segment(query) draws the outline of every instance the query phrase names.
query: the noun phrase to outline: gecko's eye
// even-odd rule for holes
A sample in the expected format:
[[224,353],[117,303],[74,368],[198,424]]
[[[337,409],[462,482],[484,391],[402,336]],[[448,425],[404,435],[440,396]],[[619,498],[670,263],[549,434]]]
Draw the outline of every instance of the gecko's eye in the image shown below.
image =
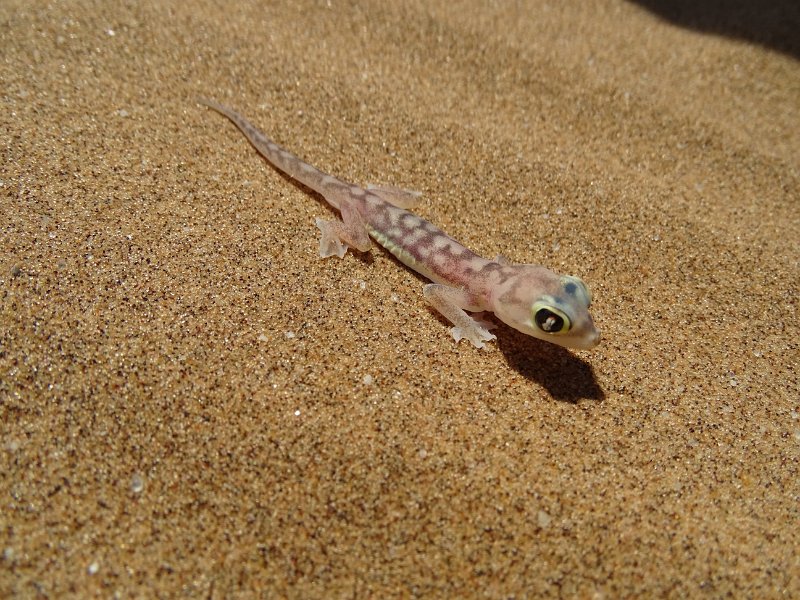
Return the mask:
[[537,302],[532,309],[534,322],[541,331],[552,334],[562,334],[566,333],[570,330],[571,324],[569,318],[561,311],[547,303],[541,302]]

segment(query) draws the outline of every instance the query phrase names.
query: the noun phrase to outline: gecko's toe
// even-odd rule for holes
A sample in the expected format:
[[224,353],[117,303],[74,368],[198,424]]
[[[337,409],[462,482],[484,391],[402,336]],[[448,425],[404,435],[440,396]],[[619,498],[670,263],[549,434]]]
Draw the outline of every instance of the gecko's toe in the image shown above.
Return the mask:
[[462,339],[467,339],[475,348],[482,349],[484,346],[484,342],[494,340],[497,338],[487,330],[477,326],[466,331],[460,327],[454,327],[450,329],[450,332],[457,344]]
[[453,327],[449,330],[452,336],[456,343],[461,342],[459,341],[465,337],[462,328],[458,327]]
[[344,259],[348,246],[340,241],[335,235],[332,229],[330,222],[317,218],[315,222],[321,233],[319,252],[321,258],[327,258],[334,255]]

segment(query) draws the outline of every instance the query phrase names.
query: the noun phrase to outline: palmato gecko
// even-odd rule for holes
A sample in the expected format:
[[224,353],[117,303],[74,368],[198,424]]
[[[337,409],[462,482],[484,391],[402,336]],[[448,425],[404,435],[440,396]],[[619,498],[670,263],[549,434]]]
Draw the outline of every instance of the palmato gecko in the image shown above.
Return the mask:
[[230,119],[244,134],[257,151],[276,167],[320,195],[341,214],[342,220],[315,220],[321,232],[320,256],[324,258],[335,255],[343,258],[348,247],[364,252],[371,248],[370,236],[403,263],[435,283],[424,285],[423,292],[429,303],[454,325],[450,332],[457,342],[464,337],[481,349],[486,341],[497,339],[489,332],[490,324],[470,316],[467,312],[491,311],[504,323],[530,336],[566,347],[588,349],[598,345],[600,337],[589,312],[591,293],[583,280],[573,276],[561,276],[540,265],[514,264],[499,256],[493,260],[484,259],[457,242],[432,224],[407,210],[415,204],[420,194],[388,186],[362,188],[324,173],[277,145],[237,112],[213,101],[200,99],[202,103]]

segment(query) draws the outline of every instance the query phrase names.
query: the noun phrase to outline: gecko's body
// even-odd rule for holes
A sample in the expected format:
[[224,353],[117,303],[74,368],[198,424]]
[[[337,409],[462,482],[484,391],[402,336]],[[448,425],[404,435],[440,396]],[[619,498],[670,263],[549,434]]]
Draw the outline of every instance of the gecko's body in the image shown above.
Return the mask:
[[487,324],[468,315],[465,311],[490,311],[508,325],[529,335],[567,347],[592,348],[600,341],[588,309],[592,297],[585,284],[576,277],[558,275],[542,266],[513,264],[503,259],[487,260],[474,253],[425,220],[407,210],[417,199],[418,194],[390,187],[359,187],[319,171],[270,140],[241,115],[229,108],[209,100],[201,100],[204,104],[226,116],[242,131],[254,147],[274,166],[321,195],[342,214],[342,220],[327,221],[317,218],[317,225],[321,231],[320,256],[344,256],[348,246],[366,252],[371,246],[370,236],[402,262],[433,282],[424,287],[424,294],[431,304],[454,325],[451,332],[456,341],[466,338],[480,349],[484,342],[496,338],[487,330]]

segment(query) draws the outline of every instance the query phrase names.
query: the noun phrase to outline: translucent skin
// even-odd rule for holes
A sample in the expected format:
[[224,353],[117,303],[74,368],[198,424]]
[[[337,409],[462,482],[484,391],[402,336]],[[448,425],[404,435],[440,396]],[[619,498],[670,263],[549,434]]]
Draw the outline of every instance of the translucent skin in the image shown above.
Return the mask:
[[[494,286],[492,296],[494,314],[508,325],[528,335],[569,348],[590,349],[596,346],[600,340],[600,333],[595,327],[588,309],[591,301],[587,286],[577,277],[560,276],[546,268],[535,265],[515,265],[508,268],[514,271],[507,274],[508,279]],[[565,316],[571,324],[569,328],[556,333],[552,333],[542,330],[532,317],[533,307],[541,304],[556,309]]]
[[364,252],[371,248],[370,236],[402,262],[433,282],[423,288],[424,295],[433,306],[455,326],[450,330],[456,341],[465,338],[478,348],[483,348],[483,342],[495,339],[488,329],[490,325],[464,312],[491,311],[504,323],[530,336],[569,348],[588,349],[598,345],[600,337],[589,312],[591,297],[587,286],[577,277],[561,276],[541,266],[511,263],[500,257],[490,260],[481,257],[457,242],[435,226],[406,209],[416,204],[419,194],[392,187],[362,187],[348,183],[318,170],[271,141],[240,114],[216,102],[202,99],[202,103],[230,119],[245,135],[258,152],[276,167],[321,195],[342,214],[342,220],[316,220],[321,231],[320,254],[323,258],[335,255],[343,258],[348,246]]

